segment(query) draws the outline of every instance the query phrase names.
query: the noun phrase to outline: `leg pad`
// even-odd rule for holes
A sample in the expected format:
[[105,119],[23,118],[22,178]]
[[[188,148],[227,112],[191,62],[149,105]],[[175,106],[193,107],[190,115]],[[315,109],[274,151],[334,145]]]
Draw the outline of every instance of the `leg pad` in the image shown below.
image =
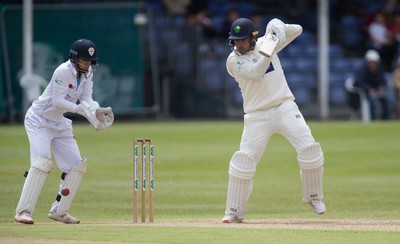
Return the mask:
[[86,171],[87,163],[87,159],[85,158],[82,160],[76,165],[74,167],[65,177],[65,179],[61,185],[60,183],[60,188],[63,187],[68,187],[70,191],[69,195],[67,196],[62,196],[60,201],[59,202],[58,206],[54,206],[51,208],[57,208],[56,212],[59,216],[65,214],[70,207],[82,178]]
[[306,203],[310,203],[314,199],[318,200],[322,200],[323,196],[323,169],[324,159],[321,147],[319,143],[315,143],[305,147],[299,151],[298,156],[298,161],[301,171],[300,171],[302,183],[302,195],[303,199]]
[[38,198],[47,176],[53,167],[53,162],[48,158],[44,157],[40,157],[32,161],[30,168],[25,181],[19,202],[16,209],[16,213],[18,214],[22,212],[27,212],[33,215]]
[[246,153],[238,151],[234,154],[230,162],[229,173],[229,177],[226,208],[225,215],[236,215],[237,220],[242,220],[244,217],[245,210],[249,196],[250,196],[253,186],[253,179],[255,172],[257,163],[254,158]]

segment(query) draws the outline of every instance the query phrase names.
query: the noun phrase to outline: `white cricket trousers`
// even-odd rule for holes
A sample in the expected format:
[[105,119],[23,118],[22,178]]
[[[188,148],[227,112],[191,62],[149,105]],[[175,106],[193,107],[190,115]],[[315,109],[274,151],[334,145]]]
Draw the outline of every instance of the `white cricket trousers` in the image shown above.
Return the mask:
[[249,113],[244,116],[244,126],[240,146],[240,151],[249,154],[255,158],[256,162],[259,162],[265,150],[269,140],[274,133],[280,134],[288,140],[298,153],[301,148],[302,148],[315,142],[310,129],[298,108],[297,104],[293,101],[287,101],[280,105],[268,110]]
[[32,161],[40,156],[50,158],[52,153],[54,157],[54,160],[59,168],[62,172],[69,173],[75,165],[79,163],[82,160],[78,146],[73,134],[71,120],[64,118],[61,122],[57,123],[44,119],[29,109],[26,115],[24,124],[30,144],[30,161]]

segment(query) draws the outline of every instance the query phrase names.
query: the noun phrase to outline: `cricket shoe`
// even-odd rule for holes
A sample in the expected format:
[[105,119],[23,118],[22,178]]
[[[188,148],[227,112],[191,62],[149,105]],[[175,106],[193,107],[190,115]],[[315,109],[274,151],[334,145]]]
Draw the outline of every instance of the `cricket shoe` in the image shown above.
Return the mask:
[[323,214],[326,212],[326,208],[324,203],[320,200],[314,199],[313,201],[312,199],[310,203],[309,203],[312,207],[315,213],[322,215]]
[[14,218],[16,222],[27,224],[34,224],[34,220],[32,218],[30,213],[26,212],[20,212],[22,213],[17,213]]
[[65,214],[59,215],[55,212],[50,212],[48,215],[49,218],[54,220],[57,221],[62,222],[66,224],[79,224],[80,222],[80,220],[72,216],[67,212]]
[[243,219],[239,219],[236,215],[232,214],[227,214],[222,218],[222,222],[225,223],[242,223],[243,221]]

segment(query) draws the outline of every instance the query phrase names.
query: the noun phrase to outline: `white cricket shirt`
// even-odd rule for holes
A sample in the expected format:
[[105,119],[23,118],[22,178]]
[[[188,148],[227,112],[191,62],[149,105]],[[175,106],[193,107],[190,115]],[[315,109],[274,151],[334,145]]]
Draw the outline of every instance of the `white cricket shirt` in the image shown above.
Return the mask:
[[226,63],[227,71],[236,81],[240,87],[243,99],[243,108],[245,113],[266,110],[276,106],[288,100],[293,100],[295,99],[288,85],[279,59],[276,53],[280,51],[297,37],[302,31],[302,27],[299,25],[294,25],[286,24],[286,42],[281,46],[276,48],[277,51],[269,59],[258,52],[263,41],[264,37],[259,38],[257,42],[254,50],[248,52],[243,55],[233,50],[228,57]]
[[93,89],[93,73],[90,66],[89,71],[90,75],[85,79],[83,75],[81,78],[76,77],[77,72],[73,64],[68,60],[59,66],[54,72],[51,80],[45,90],[39,98],[33,102],[30,110],[47,121],[56,123],[61,122],[64,117],[63,114],[66,112],[76,112],[78,99],[81,101],[85,101],[91,104],[94,102],[92,97]]

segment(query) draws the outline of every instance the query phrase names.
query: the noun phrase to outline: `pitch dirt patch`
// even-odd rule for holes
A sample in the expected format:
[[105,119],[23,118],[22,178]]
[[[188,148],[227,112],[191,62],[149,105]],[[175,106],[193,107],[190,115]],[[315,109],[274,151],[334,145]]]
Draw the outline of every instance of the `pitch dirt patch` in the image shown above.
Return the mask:
[[243,223],[227,224],[220,223],[220,220],[184,220],[162,221],[156,221],[153,223],[140,223],[136,224],[126,223],[80,223],[84,225],[108,225],[112,226],[119,225],[129,225],[152,226],[179,227],[199,227],[222,228],[242,228],[287,229],[298,229],[321,230],[345,230],[368,231],[400,231],[400,220],[381,220],[359,219],[325,219],[321,220],[311,219],[259,219],[255,220],[248,220]]
[[182,221],[153,223],[153,225],[168,226],[182,226],[205,227],[237,228],[255,228],[278,229],[305,229],[328,230],[362,230],[393,231],[400,231],[400,220],[372,220],[350,219],[332,219],[326,220],[304,219],[269,219],[267,220],[249,220],[243,223],[233,224],[224,224],[219,221],[207,221],[203,220],[197,221]]

